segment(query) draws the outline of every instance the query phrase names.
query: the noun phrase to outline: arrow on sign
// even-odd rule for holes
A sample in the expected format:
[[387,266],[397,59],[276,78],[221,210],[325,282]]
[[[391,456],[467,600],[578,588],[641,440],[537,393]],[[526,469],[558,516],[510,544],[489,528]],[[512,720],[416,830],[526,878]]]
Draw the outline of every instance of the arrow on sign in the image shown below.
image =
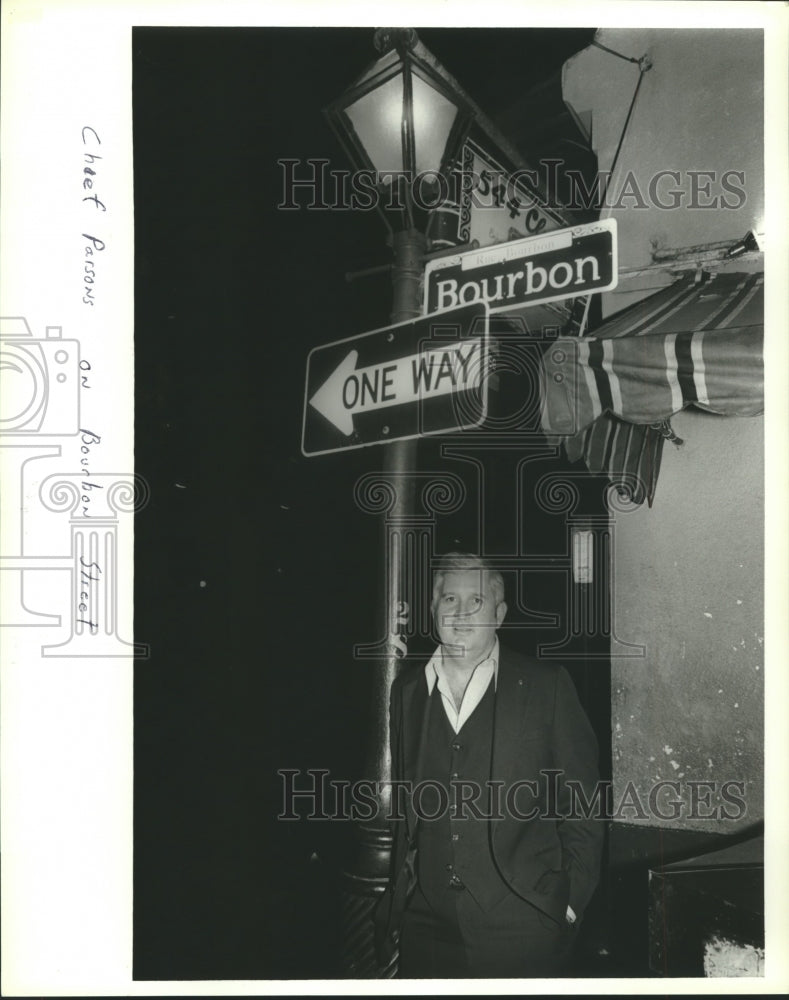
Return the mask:
[[353,433],[353,414],[384,408],[442,395],[475,389],[481,383],[481,339],[470,339],[464,341],[367,367],[357,368],[358,351],[354,349],[349,352],[320,388],[310,398],[309,403],[347,437]]

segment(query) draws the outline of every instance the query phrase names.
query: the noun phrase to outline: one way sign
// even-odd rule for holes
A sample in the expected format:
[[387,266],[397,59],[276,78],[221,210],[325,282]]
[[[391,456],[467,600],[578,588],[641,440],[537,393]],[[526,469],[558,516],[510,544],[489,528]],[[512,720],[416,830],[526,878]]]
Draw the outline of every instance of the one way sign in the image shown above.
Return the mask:
[[479,425],[487,415],[488,336],[488,305],[483,302],[376,330],[314,348],[308,356],[304,410],[302,449],[305,457],[439,433],[449,433]]

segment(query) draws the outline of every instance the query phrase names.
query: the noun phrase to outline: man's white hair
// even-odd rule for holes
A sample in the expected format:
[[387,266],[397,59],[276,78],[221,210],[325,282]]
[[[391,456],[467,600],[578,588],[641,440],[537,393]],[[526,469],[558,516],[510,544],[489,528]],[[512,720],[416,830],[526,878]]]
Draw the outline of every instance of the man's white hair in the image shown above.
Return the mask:
[[491,590],[493,594],[497,605],[503,601],[505,596],[504,580],[500,571],[491,566],[487,560],[473,553],[459,552],[449,552],[440,558],[439,562],[434,571],[433,582],[433,593],[432,607],[435,605],[442,592],[443,580],[447,573],[471,570],[476,570],[488,575]]

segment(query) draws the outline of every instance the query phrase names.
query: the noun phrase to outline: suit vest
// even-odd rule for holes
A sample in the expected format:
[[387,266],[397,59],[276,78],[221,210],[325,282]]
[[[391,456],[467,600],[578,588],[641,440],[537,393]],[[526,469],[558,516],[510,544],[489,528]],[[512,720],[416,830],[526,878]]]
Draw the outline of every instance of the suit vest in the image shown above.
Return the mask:
[[[490,776],[495,697],[492,681],[482,699],[456,735],[452,729],[443,706],[441,694],[435,685],[429,699],[427,729],[420,779],[423,786],[415,801],[420,815],[417,831],[417,871],[420,889],[436,910],[446,905],[448,891],[469,891],[482,909],[487,911],[511,891],[496,867],[491,853],[489,837],[490,820],[475,817],[474,808],[488,816],[490,808],[488,784]],[[482,789],[475,799],[471,797],[474,788]]]

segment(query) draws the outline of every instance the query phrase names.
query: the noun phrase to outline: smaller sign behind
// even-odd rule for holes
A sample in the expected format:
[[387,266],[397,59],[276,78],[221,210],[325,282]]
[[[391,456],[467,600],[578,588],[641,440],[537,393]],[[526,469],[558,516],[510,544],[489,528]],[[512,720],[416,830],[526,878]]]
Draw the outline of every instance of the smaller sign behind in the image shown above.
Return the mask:
[[482,247],[508,240],[567,227],[573,220],[573,214],[563,209],[559,211],[549,205],[540,189],[547,187],[548,179],[544,170],[517,169],[505,165],[506,158],[499,154],[495,156],[479,142],[470,138],[465,143],[460,161],[449,177],[448,198],[435,210],[430,233],[435,245],[475,244]]

